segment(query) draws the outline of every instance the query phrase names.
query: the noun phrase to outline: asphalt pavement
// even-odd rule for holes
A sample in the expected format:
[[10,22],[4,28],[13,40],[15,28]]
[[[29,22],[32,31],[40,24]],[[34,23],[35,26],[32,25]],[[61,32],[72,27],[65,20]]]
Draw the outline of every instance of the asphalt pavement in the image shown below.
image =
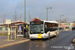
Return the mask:
[[58,34],[57,37],[52,37],[51,39],[41,40],[32,40],[31,42],[31,40],[27,42],[15,45],[4,48],[0,49],[1,50],[75,50],[75,45],[72,45],[71,42],[72,40],[75,36],[75,31],[65,31],[63,32]]

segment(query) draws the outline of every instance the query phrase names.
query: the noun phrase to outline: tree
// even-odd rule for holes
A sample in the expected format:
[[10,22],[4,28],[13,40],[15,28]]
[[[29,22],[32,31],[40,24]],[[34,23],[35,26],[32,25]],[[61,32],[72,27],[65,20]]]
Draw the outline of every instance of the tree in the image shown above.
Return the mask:
[[29,23],[31,20],[31,16],[29,12]]
[[20,14],[20,22],[21,20],[22,14]]
[[3,14],[2,21],[4,23],[6,19],[6,14]]
[[18,21],[16,12],[15,10],[14,21],[17,21],[17,19]]
[[38,17],[41,19],[41,16]]

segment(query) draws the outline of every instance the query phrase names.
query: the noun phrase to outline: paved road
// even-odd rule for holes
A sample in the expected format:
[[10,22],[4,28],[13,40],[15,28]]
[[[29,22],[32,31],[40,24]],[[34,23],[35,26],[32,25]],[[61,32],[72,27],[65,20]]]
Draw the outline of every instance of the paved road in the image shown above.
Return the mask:
[[[36,40],[30,41],[23,43],[15,45],[1,49],[0,50],[70,50],[70,49],[73,50],[75,50],[75,48],[73,48],[74,46],[75,47],[74,45],[70,45],[72,44],[70,43],[75,36],[75,31],[67,31],[63,32],[57,35],[57,37],[54,37],[49,40]],[[72,48],[73,49],[71,49],[71,46]]]

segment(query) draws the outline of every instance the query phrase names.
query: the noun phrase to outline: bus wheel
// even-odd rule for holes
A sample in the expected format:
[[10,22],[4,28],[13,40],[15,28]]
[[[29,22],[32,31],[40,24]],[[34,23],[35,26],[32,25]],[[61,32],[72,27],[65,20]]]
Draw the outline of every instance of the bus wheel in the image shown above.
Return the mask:
[[50,39],[50,32],[48,35],[48,39]]

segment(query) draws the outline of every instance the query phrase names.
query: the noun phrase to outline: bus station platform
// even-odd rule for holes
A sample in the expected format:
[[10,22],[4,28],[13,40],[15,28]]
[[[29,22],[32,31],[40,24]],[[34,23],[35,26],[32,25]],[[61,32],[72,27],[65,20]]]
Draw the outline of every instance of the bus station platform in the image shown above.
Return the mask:
[[10,38],[8,42],[7,36],[4,36],[0,35],[0,48],[2,48],[10,46],[21,43],[29,41],[31,39],[25,38],[15,39],[11,40]]

